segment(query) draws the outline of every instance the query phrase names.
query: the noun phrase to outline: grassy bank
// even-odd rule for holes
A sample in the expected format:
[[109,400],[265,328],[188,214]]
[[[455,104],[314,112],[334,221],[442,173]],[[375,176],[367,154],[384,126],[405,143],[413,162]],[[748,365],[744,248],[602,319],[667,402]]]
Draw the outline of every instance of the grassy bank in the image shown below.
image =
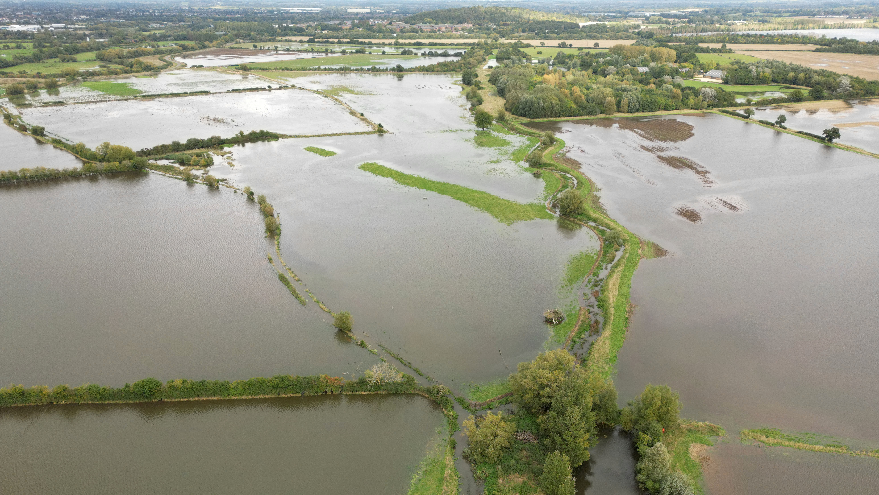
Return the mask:
[[82,83],[82,86],[100,92],[116,96],[135,96],[143,93],[142,91],[131,87],[129,83],[123,83],[107,81],[89,81]]
[[744,430],[740,433],[742,441],[751,440],[770,446],[785,447],[815,452],[842,454],[860,457],[871,457],[879,459],[879,449],[873,450],[857,450],[842,443],[842,441],[812,433],[788,433],[772,428]]
[[418,470],[411,480],[408,495],[453,495],[458,493],[459,474],[455,466],[455,451],[451,438],[443,438],[422,461]]
[[546,211],[544,205],[535,203],[523,204],[498,197],[488,193],[453,184],[431,180],[397,171],[375,163],[364,163],[358,168],[378,176],[392,179],[398,183],[406,186],[434,192],[456,199],[491,215],[501,222],[509,225],[519,221],[526,221],[536,219],[553,219],[552,215]]
[[310,146],[304,148],[305,150],[319,155],[323,157],[329,157],[334,156],[338,153],[332,151],[323,149],[318,147]]

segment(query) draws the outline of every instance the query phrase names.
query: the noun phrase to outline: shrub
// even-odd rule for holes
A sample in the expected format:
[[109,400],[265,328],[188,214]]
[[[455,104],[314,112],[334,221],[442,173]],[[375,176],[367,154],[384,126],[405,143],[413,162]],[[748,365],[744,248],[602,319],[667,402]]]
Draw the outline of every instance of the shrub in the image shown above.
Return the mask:
[[556,143],[556,138],[555,134],[549,131],[548,131],[543,134],[543,135],[541,139],[541,143],[543,146],[547,146],[547,147],[552,145]]
[[639,397],[629,403],[628,407],[622,411],[621,423],[624,429],[632,431],[637,435],[643,434],[649,437],[646,442],[651,445],[659,440],[663,430],[673,431],[679,427],[679,414],[681,405],[678,394],[674,392],[666,385],[660,386],[648,385]]
[[204,180],[207,185],[212,188],[218,189],[219,187],[219,180],[215,177],[209,174],[204,176]]
[[822,135],[823,133],[824,139],[828,142],[833,142],[834,139],[840,139],[840,132],[839,128],[835,127],[831,127],[831,128],[823,130]]
[[51,78],[44,81],[44,88],[48,90],[55,89],[57,89],[59,85],[57,80],[53,78]]
[[25,92],[25,88],[22,84],[14,83],[6,86],[6,94],[10,96],[23,95]]
[[266,233],[269,237],[275,237],[279,235],[280,231],[280,224],[274,216],[267,216],[264,220],[265,227]]
[[541,490],[547,495],[574,495],[576,492],[575,485],[575,481],[572,475],[570,460],[562,453],[556,451],[548,455],[544,463],[543,471],[539,482]]
[[584,201],[581,195],[574,189],[568,189],[559,196],[557,200],[557,204],[559,209],[559,213],[564,216],[576,216],[581,214],[584,210]]
[[476,109],[475,116],[475,122],[476,126],[484,130],[492,124],[493,119],[490,113],[482,109]]
[[25,83],[25,86],[28,91],[35,91],[39,89],[39,85],[37,81],[30,80]]
[[499,461],[506,450],[510,448],[515,430],[515,424],[505,419],[502,412],[495,414],[489,412],[484,418],[478,419],[471,416],[464,421],[464,431],[468,439],[469,446],[466,450],[466,456],[476,464],[495,464]]
[[543,152],[539,149],[535,149],[526,156],[525,160],[529,167],[534,168],[539,168],[543,166]]
[[346,311],[344,311],[334,315],[334,320],[333,325],[338,329],[344,332],[351,332],[353,327],[353,319],[350,313]]
[[45,136],[45,128],[42,126],[36,126],[36,125],[31,127],[30,131],[33,135],[43,137],[41,136]]
[[245,186],[243,190],[243,192],[247,197],[250,201],[254,200],[254,193],[251,188],[250,186]]
[[506,122],[507,120],[507,112],[502,108],[500,109],[499,109],[495,118],[496,122]]

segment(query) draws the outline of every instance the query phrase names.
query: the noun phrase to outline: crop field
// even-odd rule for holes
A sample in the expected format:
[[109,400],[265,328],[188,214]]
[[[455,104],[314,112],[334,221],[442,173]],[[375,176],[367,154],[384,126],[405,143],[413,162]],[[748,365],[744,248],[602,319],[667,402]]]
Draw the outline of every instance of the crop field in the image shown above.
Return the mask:
[[716,53],[700,53],[696,55],[701,63],[712,62],[722,65],[729,65],[733,61],[738,61],[753,62],[761,59],[750,55],[737,53],[720,54]]

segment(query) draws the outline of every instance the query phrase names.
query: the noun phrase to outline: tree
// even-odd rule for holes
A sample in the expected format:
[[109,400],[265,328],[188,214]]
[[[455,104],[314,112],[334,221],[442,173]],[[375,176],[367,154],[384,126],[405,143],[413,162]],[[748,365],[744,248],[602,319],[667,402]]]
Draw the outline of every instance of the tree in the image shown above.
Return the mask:
[[555,450],[563,453],[569,459],[571,464],[578,466],[589,459],[590,455],[588,451],[595,424],[595,419],[592,409],[592,399],[588,381],[583,373],[572,373],[554,388],[554,393],[549,411],[538,418],[541,438],[549,451]]
[[462,83],[468,86],[473,85],[477,79],[478,75],[476,71],[471,68],[467,68],[462,73]]
[[802,91],[798,89],[796,89],[791,92],[788,97],[793,102],[802,102],[804,99],[804,95]]
[[334,321],[333,323],[336,328],[344,332],[351,332],[353,325],[353,319],[349,312],[344,311],[334,315]]
[[581,195],[574,189],[566,189],[558,198],[556,202],[561,215],[570,217],[579,215],[583,212],[584,206],[584,201]]
[[33,135],[38,136],[45,136],[45,128],[42,126],[39,126],[35,125],[31,127],[30,131]]
[[747,108],[742,112],[746,115],[746,118],[750,119],[754,114],[755,112],[751,107]]
[[475,114],[475,122],[476,126],[484,130],[492,124],[493,119],[490,113],[478,107]]
[[529,167],[534,168],[539,168],[543,166],[543,162],[542,158],[543,154],[539,149],[535,149],[535,150],[531,152],[527,155],[525,160]]
[[616,106],[615,101],[613,97],[608,96],[604,102],[604,114],[609,115],[613,115],[616,111]]
[[562,453],[555,451],[548,455],[544,463],[543,470],[539,483],[541,490],[547,495],[572,495],[576,492],[574,479],[572,476],[570,460]]
[[815,86],[809,90],[809,96],[814,100],[822,100],[825,96],[825,92],[823,88],[819,86]]
[[510,448],[515,430],[515,424],[505,419],[502,412],[495,414],[489,412],[484,418],[480,419],[470,416],[464,422],[464,432],[468,438],[467,457],[476,464],[496,464],[501,458],[505,450]]
[[775,121],[775,125],[782,128],[785,128],[784,124],[787,120],[785,115],[779,115]]
[[677,429],[679,425],[679,414],[681,406],[678,394],[673,391],[666,385],[656,386],[648,384],[640,396],[629,403],[628,407],[623,410],[621,422],[624,429],[632,431],[637,435],[642,433],[649,436],[652,441],[651,445],[660,440],[663,431]]
[[600,46],[598,42],[595,42],[593,45],[594,48],[599,48],[599,46]]
[[827,142],[833,142],[834,139],[840,139],[840,129],[836,127],[831,127],[831,128],[823,130],[823,134]]
[[574,357],[563,348],[539,354],[533,361],[518,363],[517,372],[510,376],[511,389],[518,404],[532,414],[540,415],[548,411],[552,405],[552,400],[556,393],[559,386],[567,376],[576,370],[580,370],[580,374],[585,374],[575,363]]
[[644,447],[640,449],[640,458],[636,467],[636,479],[642,488],[651,493],[658,493],[663,479],[669,470],[670,457],[666,448],[662,442],[658,442],[650,447]]

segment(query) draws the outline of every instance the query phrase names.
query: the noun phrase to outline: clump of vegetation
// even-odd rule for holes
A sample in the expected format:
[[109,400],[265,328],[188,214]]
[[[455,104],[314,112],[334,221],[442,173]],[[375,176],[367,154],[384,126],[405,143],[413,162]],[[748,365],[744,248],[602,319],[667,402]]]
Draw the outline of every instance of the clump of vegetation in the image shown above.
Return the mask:
[[334,319],[333,324],[337,329],[341,331],[350,333],[352,331],[353,323],[353,319],[350,313],[346,311],[334,314]]
[[269,216],[264,218],[264,225],[266,233],[269,237],[275,238],[280,236],[280,224],[277,219],[273,216]]
[[832,143],[836,139],[840,139],[840,129],[836,127],[831,127],[831,128],[823,130],[822,134],[823,134],[825,140]]
[[526,156],[525,160],[529,167],[534,168],[540,168],[544,166],[543,157],[543,151],[539,149],[535,149]]
[[204,180],[206,184],[210,187],[215,189],[219,189],[219,180],[215,177],[209,174],[208,174],[204,176]]
[[25,86],[21,84],[17,83],[13,83],[6,86],[5,91],[8,96],[15,96],[24,95],[26,90]]
[[398,382],[403,380],[404,374],[390,364],[384,361],[373,366],[364,373],[365,380],[371,385],[375,385]]
[[468,438],[468,445],[465,455],[476,464],[496,464],[501,458],[505,451],[511,447],[516,425],[504,417],[502,412],[495,414],[490,412],[484,417],[477,418],[472,416],[464,420],[464,431]]
[[544,464],[543,473],[540,478],[540,489],[547,495],[573,495],[576,493],[575,482],[572,473],[570,461],[567,456],[557,451],[548,455]]
[[304,148],[305,150],[319,155],[325,157],[330,157],[335,155],[338,153],[313,146],[309,146]]
[[544,316],[545,322],[549,324],[556,325],[562,323],[565,319],[565,315],[561,310],[557,309],[552,309],[544,311]]
[[475,112],[474,120],[476,126],[483,130],[491,126],[493,119],[490,113],[478,107]]
[[137,152],[137,156],[153,156],[164,155],[198,149],[221,148],[219,147],[257,142],[276,141],[281,138],[279,134],[263,130],[253,131],[246,134],[242,131],[230,138],[223,138],[219,136],[213,136],[207,139],[191,138],[184,142],[176,141],[170,143],[142,149]]
[[580,215],[584,212],[584,201],[579,192],[573,189],[568,189],[561,194],[560,194],[555,203],[555,205],[558,209],[560,214],[564,216],[573,217]]
[[254,193],[250,186],[245,186],[242,191],[246,196],[249,200],[253,201],[254,199]]

